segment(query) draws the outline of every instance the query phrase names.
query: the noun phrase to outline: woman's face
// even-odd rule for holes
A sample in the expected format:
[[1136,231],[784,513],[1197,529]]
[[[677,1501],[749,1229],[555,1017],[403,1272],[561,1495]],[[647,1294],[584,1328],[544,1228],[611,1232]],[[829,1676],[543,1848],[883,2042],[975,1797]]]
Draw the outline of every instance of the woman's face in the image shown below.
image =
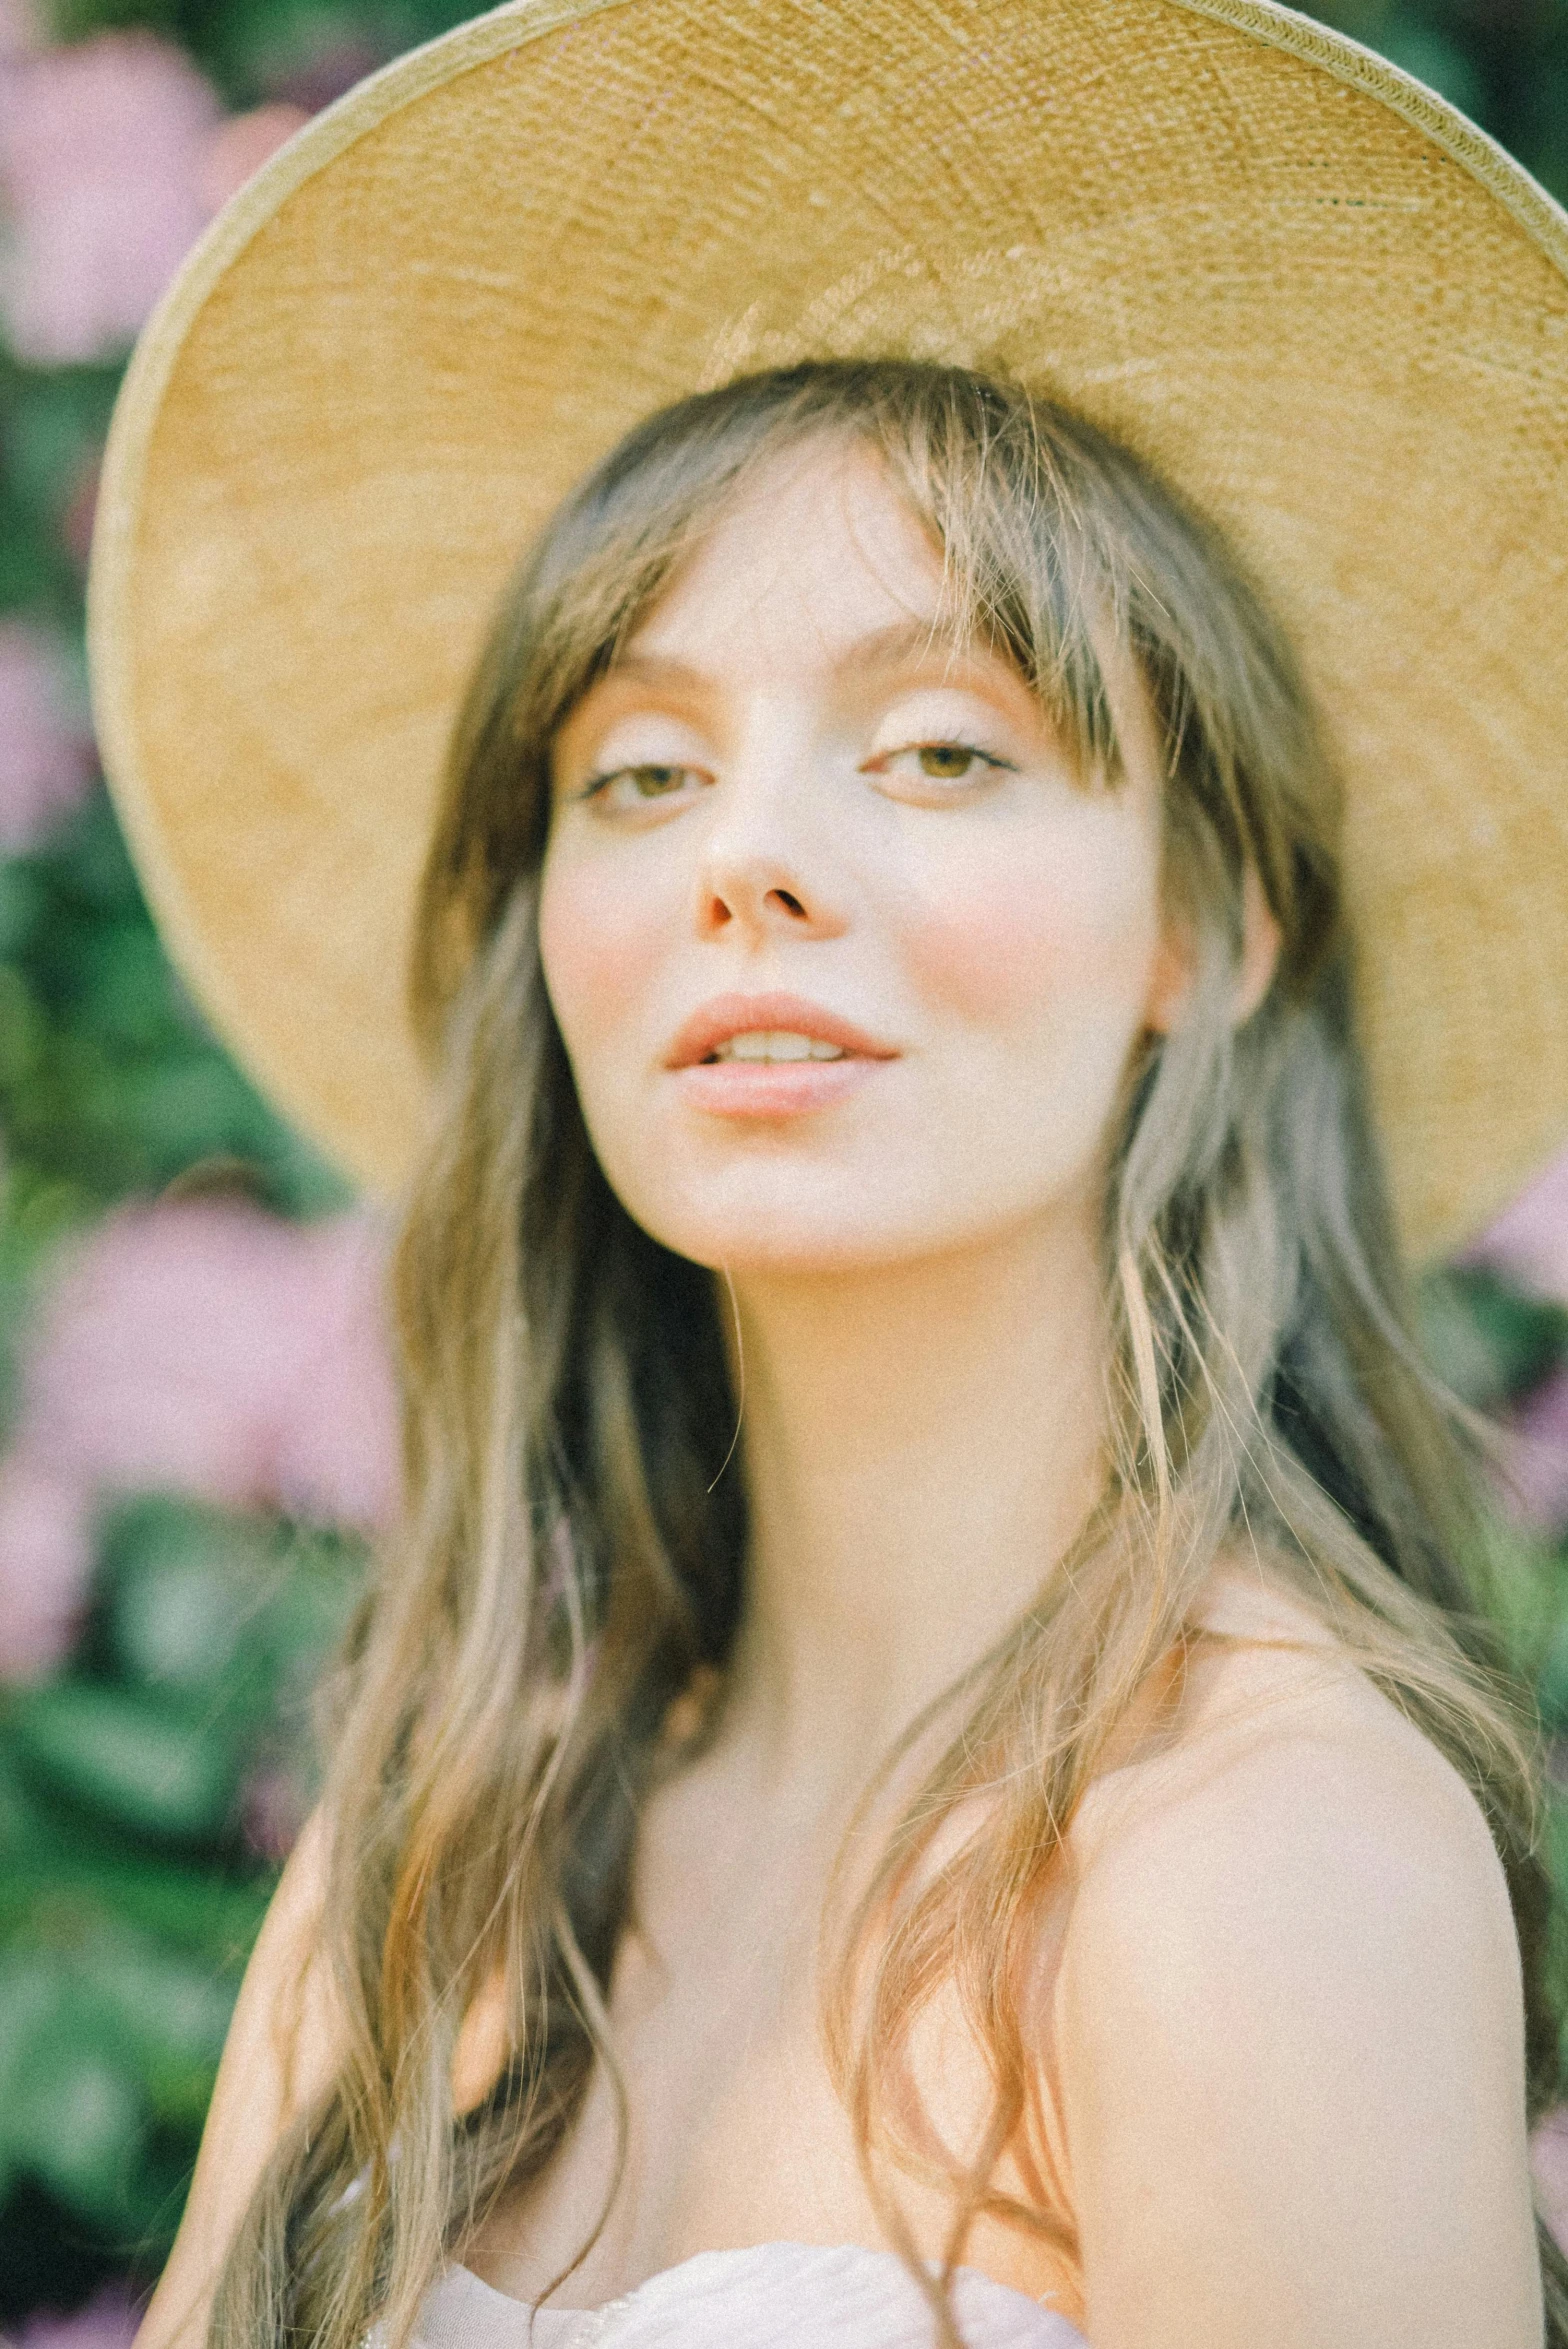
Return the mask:
[[1158,757],[1146,708],[1129,678],[1113,696],[1129,774],[1114,787],[1084,786],[1050,720],[1002,657],[929,639],[940,587],[939,555],[865,447],[825,440],[779,458],[732,504],[557,735],[540,919],[543,968],[593,1144],[609,1182],[634,1218],[669,1248],[709,1266],[778,1271],[846,1270],[984,1243],[1038,1220],[1096,1217],[1110,1120],[1139,1033],[1168,1023],[1185,980],[1182,959],[1161,918]]

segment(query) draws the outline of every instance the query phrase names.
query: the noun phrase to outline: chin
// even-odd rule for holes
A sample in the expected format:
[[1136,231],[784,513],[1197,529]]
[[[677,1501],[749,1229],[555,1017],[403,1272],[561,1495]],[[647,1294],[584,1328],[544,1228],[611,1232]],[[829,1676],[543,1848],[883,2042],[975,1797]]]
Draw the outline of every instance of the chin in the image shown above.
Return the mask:
[[854,1271],[919,1253],[937,1236],[904,1227],[907,1219],[890,1217],[871,1182],[820,1187],[798,1182],[706,1185],[697,1180],[650,1197],[646,1184],[612,1184],[628,1213],[651,1237],[676,1254],[715,1270],[807,1274]]
[[1019,1221],[1012,1202],[974,1201],[972,1214],[956,1213],[952,1183],[939,1186],[935,1197],[889,1198],[886,1171],[820,1184],[799,1181],[715,1185],[711,1192],[699,1181],[653,1199],[642,1185],[616,1186],[628,1213],[661,1245],[697,1264],[729,1274],[806,1278],[865,1274],[965,1250]]
[[637,1217],[644,1229],[669,1250],[714,1271],[726,1270],[732,1275],[812,1277],[842,1275],[872,1270],[928,1253],[930,1242],[836,1219],[772,1215],[738,1220],[656,1219]]

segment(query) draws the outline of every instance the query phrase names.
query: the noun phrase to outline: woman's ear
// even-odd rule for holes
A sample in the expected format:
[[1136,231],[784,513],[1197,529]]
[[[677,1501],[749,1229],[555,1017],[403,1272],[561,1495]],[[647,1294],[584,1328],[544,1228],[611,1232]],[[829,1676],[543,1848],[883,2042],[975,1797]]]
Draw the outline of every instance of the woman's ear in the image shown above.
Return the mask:
[[1146,1013],[1146,1028],[1154,1034],[1167,1035],[1179,1025],[1197,979],[1197,945],[1189,920],[1169,913],[1163,923],[1151,973]]
[[[1274,977],[1283,937],[1254,865],[1244,869],[1242,892],[1243,931],[1241,953],[1232,996],[1231,1023],[1239,1028],[1260,1006]],[[1198,978],[1198,945],[1191,921],[1174,915],[1167,917],[1151,974],[1146,1025],[1154,1034],[1169,1034],[1179,1025]]]
[[512,2053],[508,2024],[507,1980],[504,1969],[498,1967],[481,1986],[462,2019],[453,2052],[450,2083],[454,2115],[461,2117],[476,2109],[494,2089]]
[[1255,865],[1247,864],[1243,877],[1243,942],[1236,987],[1232,1003],[1232,1024],[1239,1027],[1259,1008],[1275,975],[1282,944],[1282,934]]

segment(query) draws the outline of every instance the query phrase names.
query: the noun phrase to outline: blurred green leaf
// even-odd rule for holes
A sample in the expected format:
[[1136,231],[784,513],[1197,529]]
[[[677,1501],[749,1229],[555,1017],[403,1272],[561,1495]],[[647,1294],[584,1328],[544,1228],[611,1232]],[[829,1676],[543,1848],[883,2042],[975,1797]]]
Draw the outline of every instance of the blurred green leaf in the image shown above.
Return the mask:
[[1538,1698],[1544,1722],[1549,1731],[1560,1733],[1568,1729],[1568,1615],[1557,1625],[1540,1669],[1538,1684]]
[[147,1934],[214,1969],[232,1973],[248,1951],[263,1915],[273,1875],[269,1869],[229,1882],[208,1867],[181,1864],[161,1852],[74,1824],[39,1810],[25,1835],[6,1848],[0,1872],[0,1941],[18,1944],[37,1934],[42,1920],[69,1913],[79,1933],[122,1925]]
[[31,2170],[89,2216],[111,2220],[123,2214],[129,2175],[141,2127],[141,2101],[111,2009],[90,1997],[82,1998],[67,1962],[33,1951],[0,1961],[0,2139],[9,2167]]
[[353,1539],[286,1526],[275,1519],[236,1515],[181,1498],[149,1494],[119,1505],[103,1529],[100,1571],[113,1654],[121,1670],[142,1685],[207,1695],[237,1721],[268,1718],[316,1672],[344,1626],[363,1572],[363,1546]]
[[39,2032],[29,2047],[27,2061],[13,2080],[4,2127],[8,2152],[15,2165],[30,2169],[89,2216],[114,2221],[124,2211],[141,2125],[140,2103],[134,2078],[106,2045],[81,2038],[77,2017],[64,2017]]
[[57,39],[73,42],[101,32],[136,28],[151,31],[173,40],[181,37],[180,10],[176,0],[55,0],[50,14]]
[[247,1598],[232,1573],[207,1557],[175,1555],[154,1562],[125,1584],[115,1608],[115,1627],[120,1653],[133,1676],[147,1683],[188,1689],[213,1684],[233,1661],[246,1622]]
[[58,627],[74,628],[80,621],[83,583],[62,535],[60,523],[101,448],[119,375],[118,367],[30,367],[17,362],[0,344],[0,611],[26,610]]
[[36,925],[46,914],[48,906],[48,889],[42,878],[24,860],[13,858],[0,861],[0,957],[10,957],[25,948]]
[[118,1643],[128,1668],[138,1680],[188,1689],[215,1682],[234,1658],[246,1622],[246,1601],[232,1574],[203,1559],[170,1557],[151,1567],[124,1588],[115,1613]]
[[103,922],[82,941],[78,959],[79,1011],[107,1041],[142,1049],[166,1041],[171,1025],[171,997],[168,968],[156,934],[144,920],[127,915],[116,921]]
[[35,1069],[46,1043],[46,1019],[22,972],[10,963],[0,963],[0,1089],[23,1085]]
[[1489,1610],[1501,1633],[1512,1668],[1533,1685],[1543,1672],[1564,1613],[1565,1589],[1561,1562],[1549,1543],[1497,1513],[1487,1525],[1486,1594]]
[[156,1191],[197,1163],[221,1160],[252,1171],[262,1195],[288,1214],[321,1214],[348,1203],[350,1188],[302,1140],[285,1128],[210,1035],[164,958],[106,795],[100,791],[38,852],[0,864],[0,1119],[17,1188],[12,1221],[21,1216],[23,1200],[50,1183],[67,1183],[100,1207],[131,1194]]
[[1432,23],[1395,18],[1378,44],[1391,61],[1472,117],[1485,109],[1485,92],[1481,75],[1461,46]]
[[100,1957],[102,1991],[130,2042],[158,2054],[175,2056],[209,2068],[216,2067],[233,2007],[233,1990],[147,1946],[124,1943],[107,1948]]
[[235,1799],[239,1759],[230,1725],[164,1707],[140,1692],[65,1683],[19,1694],[10,1701],[10,1728],[23,1767],[58,1792],[146,1835],[181,1840],[211,1838],[221,1831]]
[[1479,1410],[1493,1410],[1512,1399],[1528,1393],[1561,1363],[1568,1348],[1568,1311],[1553,1301],[1525,1296],[1483,1268],[1464,1268],[1444,1272],[1425,1281],[1420,1296],[1423,1341],[1429,1356],[1456,1393]]

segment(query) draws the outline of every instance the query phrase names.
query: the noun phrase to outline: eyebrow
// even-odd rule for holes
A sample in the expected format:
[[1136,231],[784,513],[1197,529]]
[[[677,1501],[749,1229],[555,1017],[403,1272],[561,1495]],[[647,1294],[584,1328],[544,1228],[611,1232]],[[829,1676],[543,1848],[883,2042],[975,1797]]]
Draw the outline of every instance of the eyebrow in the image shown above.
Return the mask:
[[[912,619],[889,623],[858,638],[843,648],[832,665],[836,673],[883,674],[901,669],[942,649],[947,653],[949,665],[958,671],[980,650],[977,640],[947,635],[938,622]],[[657,686],[699,686],[710,681],[703,671],[675,657],[632,649],[617,656],[604,673],[606,679],[623,677]]]

